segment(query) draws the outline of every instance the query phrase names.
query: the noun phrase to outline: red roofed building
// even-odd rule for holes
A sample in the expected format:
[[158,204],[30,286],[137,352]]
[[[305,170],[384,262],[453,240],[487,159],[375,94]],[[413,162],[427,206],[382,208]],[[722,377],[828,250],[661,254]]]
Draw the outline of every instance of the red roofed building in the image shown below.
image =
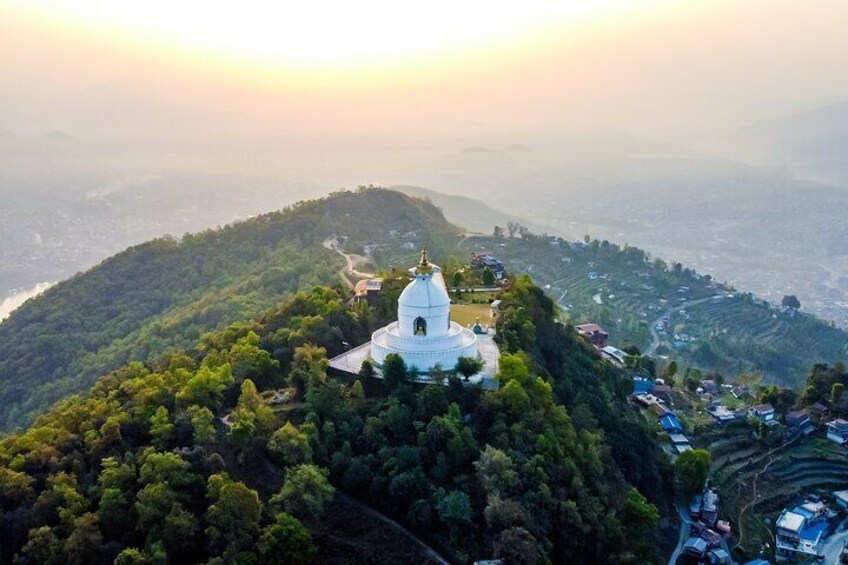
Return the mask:
[[592,343],[596,348],[600,349],[606,346],[609,334],[602,329],[598,324],[590,323],[575,326],[576,331]]

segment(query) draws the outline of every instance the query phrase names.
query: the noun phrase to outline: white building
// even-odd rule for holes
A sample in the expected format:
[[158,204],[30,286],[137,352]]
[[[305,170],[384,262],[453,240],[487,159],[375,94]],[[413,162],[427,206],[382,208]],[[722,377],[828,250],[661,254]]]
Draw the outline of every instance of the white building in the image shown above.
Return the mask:
[[828,527],[828,507],[822,503],[809,501],[790,510],[785,508],[776,521],[776,535],[775,542],[776,556],[779,561],[790,559],[818,559],[822,554],[822,543]]
[[832,441],[840,445],[845,445],[848,441],[848,421],[840,418],[827,423],[826,428],[827,438]]
[[409,368],[415,367],[420,373],[426,374],[438,365],[445,370],[452,370],[460,357],[478,357],[478,339],[474,332],[450,320],[450,300],[440,268],[427,260],[426,247],[422,252],[420,264],[410,270],[412,280],[403,291],[398,300],[398,320],[374,332],[371,339],[370,348],[371,359],[380,368],[388,354],[395,353],[401,356]]

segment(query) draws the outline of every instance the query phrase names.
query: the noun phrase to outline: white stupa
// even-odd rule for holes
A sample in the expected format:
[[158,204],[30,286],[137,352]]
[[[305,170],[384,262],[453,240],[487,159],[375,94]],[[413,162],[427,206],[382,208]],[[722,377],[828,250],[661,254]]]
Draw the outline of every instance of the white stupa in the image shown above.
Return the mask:
[[450,300],[440,268],[428,261],[425,247],[418,265],[409,271],[413,278],[398,298],[398,320],[374,332],[371,339],[371,359],[380,367],[389,353],[398,353],[409,368],[415,367],[421,373],[428,373],[439,364],[443,370],[452,370],[460,357],[478,357],[477,338],[473,331],[450,320]]

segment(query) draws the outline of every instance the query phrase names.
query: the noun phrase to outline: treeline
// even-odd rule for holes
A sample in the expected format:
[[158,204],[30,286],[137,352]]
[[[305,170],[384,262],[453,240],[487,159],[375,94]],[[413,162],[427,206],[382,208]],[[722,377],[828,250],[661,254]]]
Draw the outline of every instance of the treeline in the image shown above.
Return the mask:
[[[0,439],[0,560],[18,563],[305,563],[322,560],[320,532],[336,489],[342,489],[395,517],[462,561],[498,556],[510,563],[640,563],[657,561],[655,546],[658,509],[668,505],[669,469],[645,424],[625,404],[627,377],[600,360],[570,329],[555,322],[553,303],[525,277],[503,296],[505,310],[498,327],[503,352],[497,393],[466,387],[454,376],[449,386],[412,384],[402,377],[387,385],[366,376],[347,381],[327,375],[327,356],[366,339],[380,317],[375,308],[345,309],[340,293],[324,287],[296,295],[258,321],[204,335],[193,350],[172,352],[146,363],[134,362],[100,379],[87,394],[65,399],[26,431]],[[275,409],[266,402],[267,392],[283,386],[296,390],[294,399]]]

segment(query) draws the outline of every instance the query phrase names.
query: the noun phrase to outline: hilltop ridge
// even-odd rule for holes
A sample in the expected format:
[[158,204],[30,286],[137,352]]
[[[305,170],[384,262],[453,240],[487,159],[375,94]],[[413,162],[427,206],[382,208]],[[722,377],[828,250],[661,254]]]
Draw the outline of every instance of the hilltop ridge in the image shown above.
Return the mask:
[[416,248],[424,240],[436,253],[453,243],[452,237],[457,231],[434,205],[385,189],[367,189],[355,193],[342,191],[238,223],[180,238],[164,237],[128,249],[51,288],[42,295],[25,303],[0,325],[0,401],[5,407],[0,428],[23,424],[62,396],[83,390],[100,375],[129,361],[152,359],[173,347],[187,347],[203,334],[242,318],[259,314],[297,290],[319,284],[334,284],[343,259],[321,244],[330,236],[345,236],[346,245],[354,250],[371,241],[394,241],[399,249],[406,241]]

